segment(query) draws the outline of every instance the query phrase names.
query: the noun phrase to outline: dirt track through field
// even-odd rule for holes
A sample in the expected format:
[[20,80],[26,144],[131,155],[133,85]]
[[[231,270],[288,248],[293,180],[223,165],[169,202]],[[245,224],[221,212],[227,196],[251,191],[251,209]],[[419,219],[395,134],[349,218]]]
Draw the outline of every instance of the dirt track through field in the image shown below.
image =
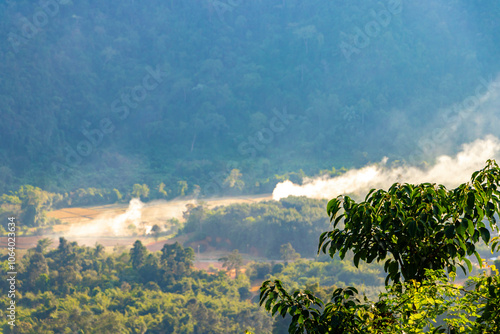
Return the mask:
[[[183,219],[183,214],[187,209],[189,205],[204,204],[210,208],[238,203],[253,203],[273,199],[269,193],[265,195],[261,195],[234,197],[230,197],[209,199],[202,201],[191,200],[153,201],[148,203],[144,203],[142,209],[142,220],[147,223],[152,224],[157,221],[165,221],[174,218],[181,220]],[[53,211],[47,213],[47,217],[59,219],[63,224],[54,226],[54,232],[63,231],[67,229],[70,224],[79,224],[94,220],[99,216],[108,215],[118,215],[126,212],[129,207],[129,204],[114,204],[110,205],[90,207],[66,208]]]
[[[125,231],[123,235],[115,235],[111,229],[106,230],[106,222],[125,215],[130,211],[130,204],[114,204],[101,206],[69,208],[65,208],[46,213],[48,217],[59,219],[62,223],[53,226],[54,235],[46,236],[54,239],[54,247],[59,236],[63,236],[70,241],[77,241],[80,245],[94,246],[97,242],[107,247],[132,245],[138,238],[152,250],[161,249],[164,243],[169,243],[177,241],[182,242],[182,238],[174,240],[173,239],[155,242],[153,238],[138,235],[134,236]],[[151,227],[156,224],[161,226],[174,217],[182,222],[184,213],[190,205],[203,204],[210,208],[238,203],[254,203],[273,199],[270,194],[261,195],[230,197],[207,199],[201,202],[190,199],[186,199],[167,201],[154,201],[142,204],[140,211],[140,222],[133,223]],[[35,247],[36,241],[43,237],[18,237],[18,248],[24,248]],[[99,228],[100,233],[96,233],[96,227]]]

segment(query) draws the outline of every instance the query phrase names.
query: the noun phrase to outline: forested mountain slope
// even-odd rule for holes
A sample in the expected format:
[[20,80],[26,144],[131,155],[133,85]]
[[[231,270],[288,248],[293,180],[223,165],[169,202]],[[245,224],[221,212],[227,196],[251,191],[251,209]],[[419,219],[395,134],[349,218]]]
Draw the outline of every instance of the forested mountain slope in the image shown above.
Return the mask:
[[[323,168],[357,166],[389,156],[396,159],[404,159],[439,116],[439,110],[464,99],[483,81],[498,72],[500,6],[497,2],[445,0],[437,2],[382,1],[328,2],[316,0],[222,1],[193,0],[143,1],[126,0],[117,2],[55,0],[46,2],[8,1],[0,4],[0,123],[0,192],[17,189],[18,184],[28,183],[51,191],[72,190],[83,186],[128,187],[137,182],[150,184],[165,182],[170,193],[181,181],[186,181],[190,192],[198,185],[203,189],[226,178],[234,168],[242,173],[235,176],[242,191],[263,192],[273,188],[265,181],[274,174],[303,170],[309,175]],[[466,132],[452,138],[458,142],[468,140]]]

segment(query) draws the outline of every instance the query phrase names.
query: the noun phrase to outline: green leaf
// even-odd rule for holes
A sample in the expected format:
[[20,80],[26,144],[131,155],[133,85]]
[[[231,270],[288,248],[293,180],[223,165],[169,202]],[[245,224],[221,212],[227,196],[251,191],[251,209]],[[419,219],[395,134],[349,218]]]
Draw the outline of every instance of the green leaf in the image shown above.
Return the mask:
[[465,251],[463,252],[467,252],[467,249],[463,241],[459,238],[455,240],[458,240],[459,246]]
[[402,274],[398,273],[394,276],[394,282],[399,282],[401,277],[401,275]]
[[325,232],[323,232],[320,236],[320,248],[321,246],[327,237],[329,232],[327,231]]
[[456,231],[464,240],[465,238],[465,231],[468,226],[467,222],[465,222],[465,224],[463,219],[462,222],[457,226]]
[[270,298],[266,301],[265,305],[265,309],[268,311],[272,310],[271,309],[271,306],[274,301],[272,301],[274,300]]
[[499,241],[494,241],[491,246],[492,251],[495,252],[496,248],[496,247],[499,243]]
[[330,200],[327,205],[327,211],[328,215],[334,217],[340,208],[340,201],[336,198],[331,200]]
[[346,288],[346,290],[348,290],[352,292],[351,295],[358,294],[359,294],[358,290],[354,287],[349,286],[349,287]]
[[490,238],[490,233],[488,229],[484,227],[480,227],[482,228],[479,228],[480,233],[483,240],[486,244],[489,242]]
[[366,194],[365,201],[367,201],[371,194],[376,191],[375,187],[374,189],[371,189],[367,195]]
[[478,213],[478,216],[477,218],[480,222],[484,217],[484,211],[481,207],[477,206],[476,209]]
[[417,226],[417,225],[416,221],[413,220],[408,223],[408,232],[410,236],[410,237],[414,238],[416,234]]
[[373,247],[367,257],[366,260],[367,263],[370,263],[377,257],[378,253],[377,249],[374,247]]
[[384,271],[387,272],[388,268],[392,261],[393,260],[389,259],[385,262],[384,267]]
[[281,310],[279,310],[280,315],[281,315],[284,319],[288,310],[288,306],[284,305],[283,306]]
[[[322,245],[321,251],[326,254],[326,250],[329,245],[330,245],[331,241],[332,240],[328,240],[326,243],[324,243],[323,247]],[[318,255],[320,251],[321,250],[318,250]]]
[[451,225],[447,228],[446,228],[445,232],[446,238],[450,239],[454,238],[455,234],[455,226],[453,225]]
[[344,216],[344,214],[339,215],[336,219],[335,217],[334,226],[335,228]]
[[477,260],[480,267],[482,268],[483,264],[482,259],[478,252],[476,251],[474,251],[474,255],[475,255]]
[[497,294],[495,286],[490,285],[489,287],[488,285],[488,290],[490,295],[494,298],[495,298]]
[[472,266],[471,262],[468,258],[464,257],[463,259],[467,265],[469,272],[473,271],[472,270]]
[[475,230],[473,221],[472,220],[468,220],[468,232],[471,237],[473,235]]
[[462,270],[464,273],[464,275],[467,275],[467,272],[465,268],[462,264],[459,264],[459,266]]
[[472,239],[473,243],[477,243],[479,241],[480,233],[478,230],[474,230],[474,235],[473,233]]
[[360,258],[362,254],[361,253],[362,251],[359,252],[354,255],[354,256],[353,260],[354,264],[356,267],[357,269],[358,267]]
[[263,306],[262,305],[267,298],[267,297],[269,294],[270,290],[264,290],[266,291],[262,291],[261,294],[259,306]]
[[492,202],[488,202],[486,205],[486,215],[489,217],[493,215],[495,211],[495,206]]
[[457,253],[456,246],[453,244],[448,244],[447,246],[447,250],[450,257],[451,258],[455,258]]
[[439,206],[440,205],[434,204],[432,207],[434,215],[437,217],[440,217],[441,215],[441,210]]
[[475,205],[475,196],[473,192],[469,192],[467,196],[467,206],[468,210],[473,210],[473,209]]
[[277,303],[272,309],[271,315],[274,316],[276,312],[278,312],[281,307],[282,307],[281,304],[282,303]]
[[391,276],[392,276],[397,273],[399,267],[397,262],[395,261],[393,262],[391,262],[389,266],[389,272]]

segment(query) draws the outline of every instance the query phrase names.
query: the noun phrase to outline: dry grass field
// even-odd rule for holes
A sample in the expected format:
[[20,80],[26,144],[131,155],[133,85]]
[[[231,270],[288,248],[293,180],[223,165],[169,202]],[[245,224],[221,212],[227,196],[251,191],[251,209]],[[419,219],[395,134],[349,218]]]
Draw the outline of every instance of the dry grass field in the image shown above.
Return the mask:
[[[66,208],[48,212],[47,216],[53,218],[58,219],[63,223],[52,227],[55,232],[67,235],[71,227],[77,225],[84,225],[102,217],[114,217],[126,213],[129,208],[129,204],[113,204],[109,205],[89,207]],[[148,225],[161,224],[173,218],[183,221],[183,214],[187,209],[187,205],[194,205],[201,202],[197,202],[194,200],[173,200],[171,201],[155,201],[143,204],[141,211],[141,221]],[[208,199],[203,201],[204,204],[211,208],[218,206],[224,206],[237,203],[252,203],[272,199],[271,194],[267,195],[261,195],[232,197]]]
[[[155,201],[147,203],[140,203],[138,207],[127,204],[116,204],[100,206],[65,208],[46,213],[48,217],[59,219],[62,223],[52,226],[54,234],[43,236],[17,236],[16,241],[16,248],[23,249],[34,247],[39,239],[46,237],[53,239],[53,247],[57,246],[59,237],[63,236],[70,241],[77,241],[80,245],[94,246],[98,243],[104,245],[107,251],[112,251],[116,248],[129,248],[138,238],[151,251],[160,251],[164,243],[173,243],[177,241],[183,243],[187,240],[187,236],[172,238],[162,237],[156,243],[154,238],[150,236],[145,236],[141,227],[152,226],[156,224],[163,227],[172,218],[183,221],[183,214],[189,205],[195,205],[200,202],[190,199],[182,199],[169,201]],[[203,203],[210,208],[238,203],[251,203],[273,199],[270,194],[263,195],[217,198],[204,200]],[[222,254],[208,253],[197,254],[197,267],[203,268],[211,264],[215,267],[220,267],[217,258]],[[6,240],[1,239],[0,243],[2,247]],[[131,229],[129,225],[134,225],[137,229]]]

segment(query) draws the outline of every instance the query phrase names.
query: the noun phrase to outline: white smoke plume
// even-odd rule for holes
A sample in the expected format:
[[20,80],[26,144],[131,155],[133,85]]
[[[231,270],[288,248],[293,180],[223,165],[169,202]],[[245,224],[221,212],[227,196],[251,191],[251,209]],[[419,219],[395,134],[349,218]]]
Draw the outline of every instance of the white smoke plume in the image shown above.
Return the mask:
[[462,146],[462,150],[454,157],[444,155],[437,158],[434,165],[425,169],[408,166],[390,168],[386,166],[387,158],[383,159],[381,163],[369,165],[360,169],[353,169],[338,177],[309,179],[305,180],[303,185],[298,185],[288,181],[278,183],[273,192],[273,199],[277,200],[291,196],[304,196],[312,198],[325,198],[330,199],[342,195],[363,196],[374,188],[388,189],[394,182],[407,183],[422,183],[426,182],[442,184],[448,187],[454,187],[469,180],[473,172],[483,168],[487,159],[497,159],[500,155],[500,140],[492,135]]
[[156,224],[162,227],[171,219],[176,219],[180,221],[184,220],[184,214],[191,205],[196,205],[197,201],[193,199],[189,200],[174,200],[170,201],[160,200],[153,201],[146,203],[141,202],[140,199],[135,198],[130,201],[128,206],[124,212],[119,212],[125,210],[122,208],[110,208],[89,221],[73,224],[70,227],[68,231],[64,232],[65,237],[121,237],[130,236],[136,233],[139,235],[147,235],[151,233],[152,227]]
[[139,199],[135,198],[130,201],[129,206],[125,212],[117,215],[112,213],[106,213],[96,218],[90,222],[81,224],[73,225],[66,234],[69,236],[125,236],[131,233],[128,228],[129,225],[133,225],[138,229],[143,229],[148,230],[148,226],[141,226],[142,218],[143,203]]
[[90,218],[91,214],[82,217],[84,221],[77,222],[70,225],[68,230],[63,233],[65,237],[72,238],[83,238],[85,239],[78,242],[85,242],[89,245],[94,245],[88,238],[97,237],[124,237],[134,235],[146,235],[151,233],[152,228],[155,224],[161,227],[167,228],[167,232],[171,232],[180,226],[173,219],[179,221],[183,221],[185,212],[192,206],[203,205],[209,208],[228,205],[235,203],[249,203],[258,201],[271,199],[269,195],[264,196],[249,196],[206,199],[202,202],[192,199],[170,200],[172,201],[159,200],[143,203],[138,199],[132,199],[126,209],[119,206],[103,207],[92,208],[88,210],[103,212],[94,218]]

